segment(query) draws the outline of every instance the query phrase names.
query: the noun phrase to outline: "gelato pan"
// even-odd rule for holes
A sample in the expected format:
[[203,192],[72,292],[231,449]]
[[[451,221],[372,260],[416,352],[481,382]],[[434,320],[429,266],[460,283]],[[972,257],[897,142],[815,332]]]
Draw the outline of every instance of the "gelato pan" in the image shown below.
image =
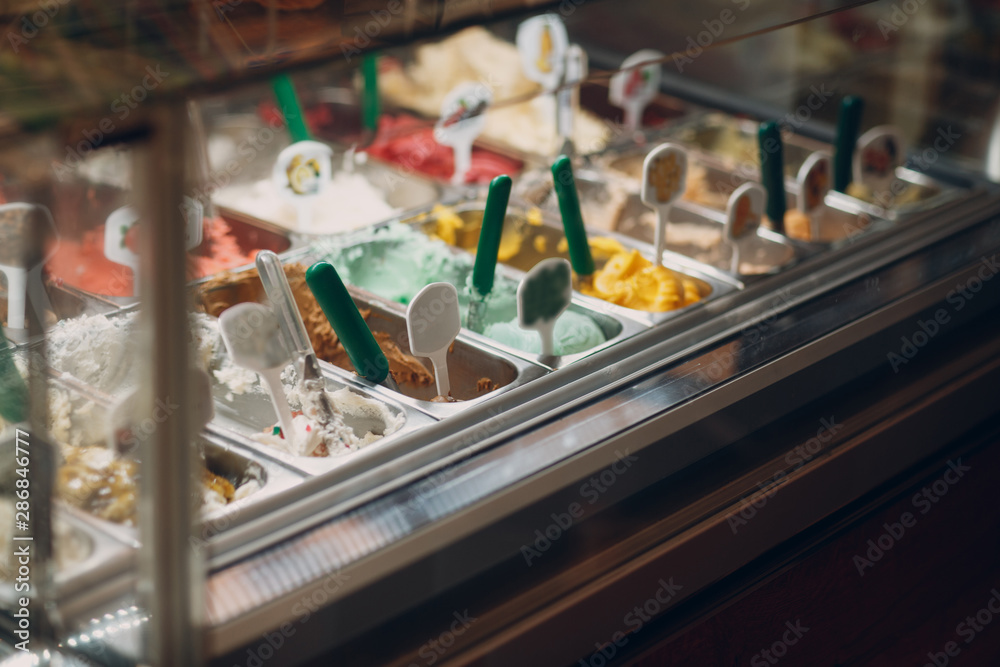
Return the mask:
[[436,185],[413,174],[404,174],[387,166],[370,163],[355,165],[353,171],[337,170],[327,188],[310,202],[310,219],[300,224],[295,207],[281,196],[271,179],[229,186],[213,194],[213,201],[218,205],[298,233],[307,234],[330,234],[350,231],[392,218],[402,210],[428,205],[437,200],[439,193]]
[[[136,311],[129,311],[114,317],[92,316],[61,322],[50,331],[47,351],[50,365],[107,394],[123,395],[136,385],[138,371],[134,338]],[[223,342],[217,319],[203,313],[192,313],[190,317],[191,331],[191,355],[195,365],[206,370],[212,379],[217,414],[212,423],[248,435],[267,430],[266,443],[287,450],[279,441],[284,438],[270,438],[276,418],[269,398],[258,374],[234,365]],[[315,397],[300,392],[294,370],[290,364],[282,376],[286,397],[292,409],[302,413],[303,419],[298,420],[300,427],[311,434],[310,438],[321,437],[324,445],[313,450],[313,456],[336,456],[354,451],[398,430],[405,421],[402,413],[377,400],[362,396],[346,388],[327,389],[334,407],[342,412],[344,419],[337,430],[320,429],[313,419]]]
[[[409,225],[402,223],[391,223],[375,230],[367,241],[338,247],[332,246],[321,251],[336,268],[344,281],[393,301],[407,305],[421,288],[433,282],[450,282],[458,291],[463,323],[468,313],[471,275],[474,261],[471,255],[451,248],[439,239],[431,238]],[[605,340],[603,331],[594,320],[579,312],[580,317],[561,317],[556,326],[556,354],[561,356],[583,352]],[[518,282],[505,275],[499,267],[494,285],[487,302],[486,334],[489,338],[490,326],[497,324],[512,324],[517,316],[516,291]],[[514,342],[507,327],[501,327],[494,332],[502,332],[504,343]],[[531,349],[514,346],[524,352],[532,353]]]
[[[85,231],[78,239],[64,238],[60,240],[46,266],[47,273],[56,281],[93,294],[116,297],[130,297],[134,295],[132,270],[104,257],[104,223]],[[195,279],[252,262],[257,250],[265,248],[281,252],[289,247],[288,240],[260,230],[247,229],[249,223],[232,221],[221,217],[205,219],[202,244],[188,253],[188,278]]]
[[[121,456],[104,446],[63,448],[64,461],[58,469],[56,479],[56,493],[60,499],[100,519],[128,526],[136,526],[141,466],[137,460]],[[206,453],[206,463],[201,467],[199,490],[202,514],[207,515],[223,508],[230,503],[244,499],[260,490],[264,483],[264,471],[260,466],[248,462],[240,473],[226,476],[213,472],[211,450]]]
[[[428,43],[417,48],[412,62],[404,67],[387,62],[380,71],[379,90],[388,102],[433,118],[439,116],[444,97],[459,84],[465,82],[487,82],[498,104],[487,112],[485,129],[480,137],[490,143],[528,155],[554,155],[559,149],[556,127],[555,101],[551,95],[541,94],[541,87],[524,76],[516,46],[497,38],[482,27],[470,27],[436,43]],[[609,126],[587,111],[579,110],[574,117],[574,143],[583,154],[601,151],[610,138]],[[503,101],[532,96],[526,101],[502,106]]]
[[[716,159],[724,167],[745,172],[748,179],[758,180],[760,161],[759,146],[757,134],[759,123],[714,113],[675,126],[668,131],[671,140],[677,141]],[[786,131],[782,133],[785,176],[794,177],[809,155],[816,151],[830,152],[829,145]]]
[[[384,115],[379,119],[379,129],[375,141],[364,150],[368,155],[408,172],[414,171],[443,182],[450,183],[455,169],[454,152],[451,147],[440,144],[435,140],[433,126],[424,121],[405,115],[392,116]],[[523,167],[522,162],[479,147],[473,147],[470,168],[466,175],[466,183],[486,185],[494,178],[502,174],[513,176],[519,173]]]
[[[665,236],[666,249],[727,272],[731,269],[731,246],[723,240],[723,213],[681,204],[673,206]],[[791,263],[796,257],[794,248],[779,235],[765,230],[746,242],[740,257],[739,275],[748,276],[770,273]],[[645,243],[653,243],[656,223],[656,214],[642,203],[637,196],[632,196],[623,216],[620,232]]]
[[[364,301],[355,296],[357,306],[390,364],[390,371],[404,395],[420,400],[432,400],[436,398],[434,375],[428,361],[413,357],[409,352],[405,318],[377,303]],[[454,343],[449,361],[452,378],[452,399],[470,400],[513,382],[517,374],[516,368],[504,360],[482,353],[460,340]],[[350,372],[355,370],[345,350],[305,282],[305,266],[297,263],[283,265],[312,344],[319,358]],[[235,273],[226,273],[198,285],[196,298],[204,310],[215,317],[232,305],[249,301],[266,302],[266,295],[256,269]]]

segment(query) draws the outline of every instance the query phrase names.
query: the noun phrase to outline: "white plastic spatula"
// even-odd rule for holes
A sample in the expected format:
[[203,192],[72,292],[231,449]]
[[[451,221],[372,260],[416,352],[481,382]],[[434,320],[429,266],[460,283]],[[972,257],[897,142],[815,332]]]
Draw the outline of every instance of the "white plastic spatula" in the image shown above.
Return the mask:
[[882,125],[873,128],[864,133],[857,141],[852,163],[853,181],[869,187],[876,197],[876,201],[890,200],[891,187],[896,177],[896,169],[902,164],[905,148],[900,130],[894,126]]
[[221,333],[235,364],[259,373],[267,385],[286,440],[294,447],[293,417],[285,396],[280,376],[283,369],[293,360],[281,334],[281,329],[277,318],[271,309],[259,303],[241,303],[222,312],[219,318]]
[[407,328],[411,352],[415,356],[430,358],[434,369],[438,395],[446,397],[450,394],[450,379],[447,367],[447,353],[461,328],[457,289],[452,284],[444,282],[428,284],[411,301],[406,312]]
[[609,85],[609,102],[624,110],[624,123],[627,131],[632,135],[641,129],[642,116],[647,105],[658,95],[662,74],[660,61],[666,57],[662,52],[650,49],[643,49],[631,55],[623,61],[619,72],[612,76]]
[[[12,330],[27,329],[27,305],[30,299],[39,322],[44,322],[46,314],[53,310],[43,283],[42,268],[58,247],[58,239],[51,214],[45,206],[21,202],[0,205],[0,273],[4,276],[7,288],[7,310],[6,317],[7,327]],[[30,271],[23,264],[26,249],[24,245],[31,235],[30,225],[46,225],[48,230],[38,234],[38,238],[44,238],[46,242],[45,254]],[[14,239],[12,244],[6,239]]]
[[[109,408],[108,419],[109,430],[106,443],[110,449],[124,456],[134,456],[140,435],[136,433],[136,401],[138,390],[132,390],[118,400]],[[189,384],[191,395],[191,424],[192,432],[199,432],[214,418],[214,405],[211,393],[211,381],[205,370],[192,368],[190,373]],[[168,400],[165,405],[159,403],[152,414],[155,424],[171,417]],[[149,433],[143,432],[147,438]]]
[[474,140],[483,132],[486,121],[485,112],[492,102],[493,97],[489,88],[482,83],[464,82],[457,85],[443,100],[440,117],[434,129],[434,138],[440,144],[452,147],[454,154],[455,170],[451,182],[456,185],[464,184],[471,165],[471,157]]
[[[104,240],[104,254],[110,261],[126,266],[132,270],[133,278],[133,296],[139,296],[139,256],[138,235],[140,218],[137,210],[131,206],[124,206],[112,212],[105,221]],[[185,249],[190,250],[200,245],[203,240],[204,208],[200,202],[189,197],[184,197],[182,211],[185,227]]]
[[554,355],[554,331],[557,319],[569,306],[572,293],[572,272],[570,263],[562,258],[550,258],[540,262],[533,267],[522,280],[517,289],[518,323],[521,329],[537,331],[541,338],[541,357],[550,357]]
[[660,267],[665,246],[666,229],[672,204],[685,192],[687,169],[687,153],[680,145],[667,143],[659,146],[651,151],[644,160],[642,182],[640,196],[642,202],[656,212],[657,220],[654,237],[655,251],[655,264]]
[[735,190],[728,201],[726,221],[723,234],[725,239],[732,245],[731,273],[738,274],[741,261],[741,255],[745,254],[746,248],[757,235],[757,231],[761,223],[766,199],[766,193],[760,185],[749,181]]
[[814,152],[804,162],[797,175],[797,209],[810,218],[810,234],[812,239],[818,240],[820,236],[819,221],[818,216],[811,214],[824,203],[826,194],[832,185],[832,163],[830,157],[820,152]]
[[327,188],[332,178],[332,149],[327,145],[311,140],[304,140],[292,144],[279,153],[272,170],[272,181],[280,196],[287,201],[295,208],[297,216],[297,230],[308,231],[312,225],[313,203]]

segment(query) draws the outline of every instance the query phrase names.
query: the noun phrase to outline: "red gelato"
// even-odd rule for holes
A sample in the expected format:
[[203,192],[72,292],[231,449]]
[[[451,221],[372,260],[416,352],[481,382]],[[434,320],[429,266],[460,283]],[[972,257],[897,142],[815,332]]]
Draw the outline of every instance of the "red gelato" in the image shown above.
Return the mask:
[[[407,170],[412,170],[442,181],[450,181],[454,172],[454,154],[452,148],[438,143],[434,138],[434,128],[425,121],[406,115],[384,116],[379,119],[379,129],[375,142],[366,149],[369,155]],[[524,167],[522,162],[479,148],[473,148],[470,168],[466,178],[466,183],[487,184],[494,178],[502,174],[514,176]]]
[[[120,297],[133,296],[133,277],[131,268],[110,261],[104,254],[104,224],[84,233],[80,240],[60,240],[58,247],[46,265],[49,275],[57,282],[100,295]],[[205,218],[202,243],[188,254],[188,279],[196,279],[253,262],[257,250],[243,251],[233,236],[228,223],[221,218]]]

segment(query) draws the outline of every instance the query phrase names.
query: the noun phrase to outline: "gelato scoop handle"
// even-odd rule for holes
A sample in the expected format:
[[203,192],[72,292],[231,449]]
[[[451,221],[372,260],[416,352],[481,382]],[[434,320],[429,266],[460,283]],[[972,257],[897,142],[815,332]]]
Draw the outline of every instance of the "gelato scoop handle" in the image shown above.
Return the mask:
[[[256,256],[256,265],[267,295],[276,312],[279,325],[294,358],[301,362],[301,381],[309,388],[312,381],[321,380],[322,376],[316,356],[279,258],[273,251],[263,250]],[[319,422],[326,424],[330,422],[335,412],[335,408],[325,391],[318,391]]]
[[16,367],[7,339],[0,329],[0,415],[4,420],[17,423],[27,418],[27,388]]
[[595,271],[595,266],[588,242],[570,159],[565,155],[561,155],[553,164],[551,168],[554,184],[569,250],[570,261],[573,269],[578,276],[591,276]]
[[315,356],[306,329],[299,313],[292,293],[279,258],[273,251],[263,250],[257,254],[255,262],[266,293],[278,316],[278,320],[293,355],[300,357]]
[[311,266],[306,273],[306,281],[309,287],[340,340],[357,372],[370,381],[376,383],[383,383],[390,379],[388,361],[361,315],[335,268],[329,262],[321,261]]

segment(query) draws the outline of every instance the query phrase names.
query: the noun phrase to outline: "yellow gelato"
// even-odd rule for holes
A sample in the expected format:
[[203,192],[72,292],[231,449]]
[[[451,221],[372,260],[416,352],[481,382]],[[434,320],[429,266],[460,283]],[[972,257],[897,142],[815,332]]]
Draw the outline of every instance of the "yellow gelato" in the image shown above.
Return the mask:
[[701,296],[694,281],[679,275],[663,266],[655,266],[636,250],[617,253],[593,277],[592,282],[581,284],[580,288],[583,293],[624,307],[651,312],[664,312],[679,309],[697,302]]

